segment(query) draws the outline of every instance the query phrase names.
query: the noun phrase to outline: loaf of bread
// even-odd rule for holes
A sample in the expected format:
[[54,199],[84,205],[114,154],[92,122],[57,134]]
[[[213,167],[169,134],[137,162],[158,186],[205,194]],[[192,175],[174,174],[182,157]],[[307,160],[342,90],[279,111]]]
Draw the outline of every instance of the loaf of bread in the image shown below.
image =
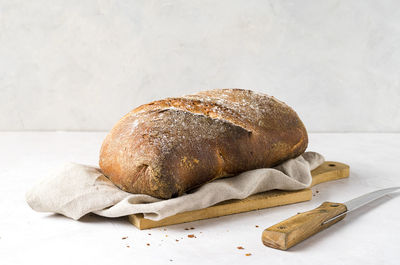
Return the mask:
[[271,96],[242,89],[215,89],[181,97],[159,100],[138,107],[127,114],[114,126],[102,144],[99,163],[102,171],[113,183],[123,190],[131,193],[146,194],[159,198],[166,199],[179,196],[192,189],[219,178],[230,176],[249,170],[274,166],[288,159],[298,156],[304,152],[308,143],[308,136],[305,128],[295,111],[284,103]]

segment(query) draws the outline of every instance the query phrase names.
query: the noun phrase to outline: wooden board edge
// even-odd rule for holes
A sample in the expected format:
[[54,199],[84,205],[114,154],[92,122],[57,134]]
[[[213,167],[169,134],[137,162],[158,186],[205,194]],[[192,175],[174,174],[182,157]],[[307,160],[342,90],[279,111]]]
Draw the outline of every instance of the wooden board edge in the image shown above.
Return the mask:
[[325,182],[341,179],[349,177],[350,172],[350,168],[349,165],[342,163],[334,161],[327,161],[325,162],[315,169],[311,171],[312,179],[312,184],[309,186],[312,187],[318,184]]
[[141,230],[175,224],[184,223],[200,220],[219,217],[239,213],[262,209],[291,204],[299,202],[308,201],[312,199],[312,192],[310,188],[297,191],[279,191],[277,190],[269,191],[253,195],[243,200],[231,200],[211,206],[207,208],[179,213],[173,216],[167,217],[159,221],[155,221],[144,218],[143,214],[135,214],[129,216],[129,221],[134,225]]
[[141,224],[142,223],[142,219],[145,219],[143,214],[141,213],[137,214],[134,214],[128,215],[128,219],[130,223],[137,227],[137,228],[141,230],[144,229]]

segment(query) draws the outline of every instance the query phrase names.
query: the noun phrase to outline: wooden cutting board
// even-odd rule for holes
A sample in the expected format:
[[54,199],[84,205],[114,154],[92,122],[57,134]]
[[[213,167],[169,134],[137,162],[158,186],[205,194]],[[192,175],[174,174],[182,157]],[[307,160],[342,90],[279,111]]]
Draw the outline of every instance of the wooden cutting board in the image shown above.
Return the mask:
[[[179,213],[173,216],[168,217],[158,221],[155,221],[144,218],[142,214],[137,214],[129,215],[129,221],[141,230],[145,229],[195,221],[205,219],[218,217],[233,214],[255,210],[290,204],[300,202],[307,201],[312,199],[312,190],[309,188],[297,191],[288,191],[274,190],[260,193],[253,195],[241,200],[237,199],[224,201],[207,208]],[[311,187],[320,183],[345,178],[349,176],[349,166],[340,162],[327,161],[317,168],[311,171],[312,177],[312,182]]]

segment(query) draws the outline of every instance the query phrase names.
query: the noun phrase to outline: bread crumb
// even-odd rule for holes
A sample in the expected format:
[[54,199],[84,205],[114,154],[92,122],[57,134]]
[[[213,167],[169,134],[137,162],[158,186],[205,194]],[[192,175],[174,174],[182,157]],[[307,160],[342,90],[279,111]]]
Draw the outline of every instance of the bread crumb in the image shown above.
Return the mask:
[[196,238],[194,234],[189,234],[188,237],[191,238]]
[[148,235],[151,235],[151,233],[148,233]]
[[249,253],[246,253],[245,256],[251,256],[253,254]]
[[177,239],[174,241],[179,242],[179,240]]
[[128,238],[127,235],[126,237],[122,237],[122,240],[124,240]]
[[244,248],[242,246],[238,246],[237,249],[243,250]]
[[128,245],[125,247],[130,248],[130,246]]
[[150,244],[148,243],[145,245],[150,246]]
[[260,226],[256,225],[254,226],[257,228]]

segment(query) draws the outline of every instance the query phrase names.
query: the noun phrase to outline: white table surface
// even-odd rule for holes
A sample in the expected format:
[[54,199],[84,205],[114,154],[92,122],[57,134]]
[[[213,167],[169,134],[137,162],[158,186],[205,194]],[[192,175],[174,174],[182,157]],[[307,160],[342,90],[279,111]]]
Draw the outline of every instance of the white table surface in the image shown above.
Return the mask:
[[[172,226],[140,231],[128,222],[126,218],[109,219],[93,215],[86,216],[77,222],[60,215],[33,212],[25,202],[24,197],[25,191],[39,178],[50,173],[67,161],[97,165],[99,148],[106,133],[95,132],[2,132],[0,136],[0,177],[2,181],[0,188],[0,264],[203,264],[207,263],[228,264],[336,264],[400,264],[400,193],[388,195],[351,214],[342,221],[285,252],[266,247],[260,242],[263,229],[299,212],[311,209],[326,201],[342,202],[364,193],[380,188],[400,185],[400,134],[310,134],[309,150],[320,152],[329,160],[344,162],[350,165],[350,178],[318,185],[313,188],[314,195],[312,201]],[[187,234],[195,234],[197,238],[188,238]],[[245,250],[238,250],[237,246],[242,246]],[[196,229],[187,231],[191,226]],[[251,256],[244,255],[251,252]]]

